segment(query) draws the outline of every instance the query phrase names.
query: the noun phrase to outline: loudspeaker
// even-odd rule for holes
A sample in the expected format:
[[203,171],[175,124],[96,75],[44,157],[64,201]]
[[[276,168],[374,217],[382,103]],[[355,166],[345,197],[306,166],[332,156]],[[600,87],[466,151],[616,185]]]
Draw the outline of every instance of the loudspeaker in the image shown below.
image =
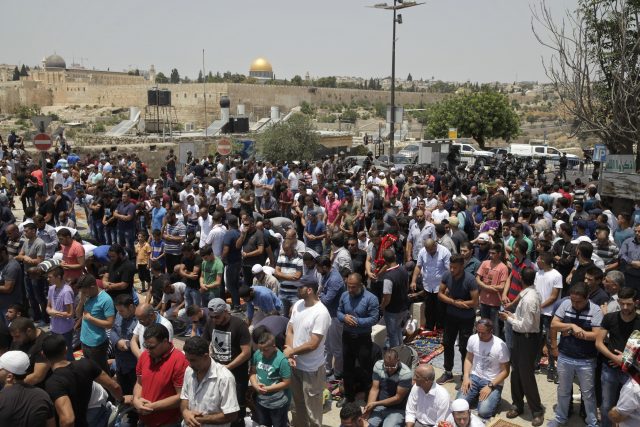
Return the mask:
[[244,117],[240,117],[238,118],[234,118],[233,131],[235,133],[248,133],[249,131],[249,118]]
[[163,90],[159,90],[158,97],[158,104],[161,106],[170,106],[171,104],[171,91],[164,89]]
[[222,126],[221,130],[220,132],[224,134],[229,134],[234,133],[234,119],[232,118],[230,118],[228,122]]
[[150,106],[157,105],[158,99],[158,91],[156,90],[148,90],[148,105]]

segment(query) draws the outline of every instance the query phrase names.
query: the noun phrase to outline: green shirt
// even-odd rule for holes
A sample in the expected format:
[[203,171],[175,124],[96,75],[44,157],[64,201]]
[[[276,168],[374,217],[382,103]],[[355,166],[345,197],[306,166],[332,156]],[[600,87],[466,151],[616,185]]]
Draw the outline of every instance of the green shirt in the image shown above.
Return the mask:
[[[275,354],[269,359],[264,359],[262,352],[258,350],[254,352],[251,363],[255,368],[258,381],[262,384],[269,386],[280,382],[291,377],[291,369],[288,360],[282,351],[277,349]],[[265,407],[271,406],[274,409],[288,403],[290,397],[289,390],[285,390],[284,393],[280,392],[267,393],[264,395],[257,394],[258,401]]]
[[[220,258],[216,257],[213,261],[209,261],[203,260],[201,267],[204,283],[206,285],[210,285],[216,282],[218,275],[222,275],[224,270],[223,264]],[[221,291],[221,287],[217,287],[209,290],[209,294],[210,298],[219,298]]]

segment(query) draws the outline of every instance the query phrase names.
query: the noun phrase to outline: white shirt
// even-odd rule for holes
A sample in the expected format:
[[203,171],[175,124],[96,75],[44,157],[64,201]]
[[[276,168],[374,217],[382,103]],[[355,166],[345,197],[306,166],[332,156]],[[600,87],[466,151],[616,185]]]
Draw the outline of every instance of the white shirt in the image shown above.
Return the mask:
[[[468,426],[469,427],[484,427],[485,425],[484,421],[476,415],[472,413],[470,413],[470,422]],[[453,417],[453,414],[449,414],[445,421],[449,422],[453,427],[457,426]]]
[[619,398],[616,407],[619,413],[627,417],[625,420],[618,424],[621,427],[637,427],[640,423],[640,385],[631,378],[629,378],[621,390]]
[[326,307],[319,301],[310,307],[305,306],[304,300],[298,300],[292,307],[289,324],[291,324],[293,329],[293,348],[298,347],[308,342],[311,338],[311,334],[321,335],[322,337],[320,344],[315,350],[295,357],[297,369],[306,372],[314,372],[324,365],[325,361],[325,344],[327,332],[331,321],[331,317]]
[[288,176],[289,186],[292,191],[298,190],[299,186],[299,179],[295,172],[291,171]]
[[205,243],[207,245],[211,245],[214,253],[216,257],[220,257],[222,253],[224,240],[224,236],[227,230],[225,226],[221,224],[214,224],[206,238]]
[[517,306],[514,316],[507,317],[507,321],[512,325],[514,331],[520,333],[538,333],[540,330],[541,299],[539,294],[534,287],[527,287],[519,293],[521,298]]
[[441,221],[448,218],[449,217],[449,213],[447,210],[443,209],[441,210],[437,209],[433,211],[432,212],[432,221],[436,224],[441,223]]
[[[187,367],[184,376],[183,386],[181,392],[180,399],[188,402],[188,409],[192,411],[199,412],[206,414],[219,413],[230,414],[239,411],[240,408],[237,400],[236,391],[235,379],[232,373],[224,366],[216,362],[212,358],[210,368],[201,382],[198,382],[197,375],[191,367]],[[216,424],[216,426],[229,427],[230,423]],[[202,424],[203,427],[213,426],[213,424]]]
[[173,303],[181,303],[184,299],[184,295],[186,287],[186,284],[182,282],[177,282],[172,284],[174,291],[171,295],[163,292],[162,303],[166,303],[170,301]]
[[[563,282],[562,275],[557,270],[553,269],[547,272],[543,270],[539,270],[536,274],[534,285],[541,297],[541,303],[547,300],[550,296],[554,288],[561,289],[556,300],[557,302],[561,297],[561,291],[563,287]],[[552,316],[553,312],[554,304],[550,304],[549,306],[542,308],[542,315],[548,316]]]
[[425,292],[436,293],[440,290],[439,289],[444,273],[450,270],[449,268],[451,253],[447,248],[440,244],[437,244],[437,250],[435,255],[431,256],[424,247],[420,251],[417,260],[417,264],[421,269],[423,285]]
[[477,333],[469,338],[467,345],[467,352],[473,354],[473,360],[471,374],[490,382],[494,380],[501,370],[501,365],[510,361],[510,352],[505,342],[497,336],[492,336],[491,340],[487,342],[481,341]]
[[318,167],[316,166],[312,171],[312,184],[317,184],[318,182],[318,174],[319,176],[322,172],[322,170]]
[[[138,322],[133,332],[133,336],[138,336],[138,340],[140,349],[145,349],[144,338],[143,338],[146,327],[142,323]],[[168,329],[169,333],[169,341],[172,341],[173,337],[173,328],[171,322],[167,319],[156,312],[156,319],[155,323],[159,323],[163,325]]]
[[434,381],[429,392],[425,393],[421,387],[414,385],[411,389],[406,406],[405,422],[410,422],[414,423],[417,421],[425,425],[436,425],[441,421],[445,420],[450,412],[449,392],[443,387]]
[[212,215],[207,215],[206,219],[203,219],[200,215],[198,218],[198,224],[200,228],[200,234],[199,247],[202,248],[206,245],[206,241],[209,234],[213,226],[212,219]]

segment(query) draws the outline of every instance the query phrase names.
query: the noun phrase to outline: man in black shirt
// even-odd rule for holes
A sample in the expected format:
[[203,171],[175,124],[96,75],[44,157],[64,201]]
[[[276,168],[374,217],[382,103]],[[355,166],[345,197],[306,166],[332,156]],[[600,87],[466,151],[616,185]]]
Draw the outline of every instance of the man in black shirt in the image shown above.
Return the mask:
[[44,217],[45,221],[48,225],[55,226],[54,214],[55,208],[54,204],[52,199],[48,199],[41,191],[36,192],[37,212],[38,214]]
[[44,382],[49,372],[49,366],[46,360],[41,353],[43,339],[50,334],[45,332],[41,329],[36,327],[31,319],[24,317],[20,317],[13,320],[9,329],[13,340],[11,350],[21,350],[29,356],[30,364],[25,381],[27,384],[39,386]]
[[108,280],[103,279],[104,290],[115,300],[118,295],[123,294],[133,295],[133,285],[136,268],[133,262],[129,260],[123,247],[117,244],[114,244],[109,248],[108,255],[111,261],[108,270]]
[[187,286],[185,290],[185,308],[195,304],[202,306],[202,298],[200,292],[200,280],[202,261],[200,255],[196,254],[195,249],[191,243],[185,243],[182,248],[182,263],[177,265],[176,268],[179,275]]
[[592,265],[585,269],[584,282],[587,286],[589,290],[589,299],[594,303],[601,306],[609,302],[610,298],[606,291],[603,289],[602,284],[604,273],[596,265]]
[[640,318],[636,313],[634,300],[635,292],[632,288],[622,287],[618,294],[618,303],[620,307],[620,311],[606,314],[603,318],[601,327],[596,336],[596,347],[605,360],[602,366],[601,382],[602,390],[601,423],[602,427],[609,427],[615,424],[608,417],[609,410],[614,406],[618,400],[621,388],[630,377],[621,370],[623,352],[627,341],[634,330],[640,329]]
[[249,360],[251,356],[251,337],[246,323],[238,317],[232,316],[225,301],[219,298],[214,298],[208,302],[209,318],[202,335],[211,345],[211,356],[215,361],[224,365],[229,369],[236,379],[236,393],[240,407],[238,420],[242,421],[246,412],[246,393],[248,385],[248,376]]
[[356,236],[352,236],[348,238],[347,247],[351,256],[352,264],[353,268],[353,272],[359,274],[363,277],[366,277],[365,271],[366,269],[366,261],[367,255],[366,251],[359,249],[358,244],[358,240]]
[[52,427],[56,425],[54,405],[46,392],[40,388],[24,383],[30,363],[28,355],[21,351],[9,351],[0,356],[0,383],[4,387],[0,393],[0,425],[16,427]]
[[[45,389],[54,403],[59,419],[60,426],[89,427],[87,416],[89,411],[88,406],[92,395],[93,381],[101,385],[118,401],[123,399],[121,386],[111,378],[93,360],[85,358],[71,362],[66,360],[66,342],[61,335],[54,334],[45,338],[42,344],[42,351],[51,366],[52,373],[45,383]],[[93,425],[105,426],[110,415],[110,409],[104,405],[99,408],[95,408],[99,414],[92,414]]]
[[388,344],[389,349],[403,345],[403,334],[404,324],[408,316],[409,298],[408,300],[409,284],[409,277],[406,269],[396,263],[396,252],[388,248],[383,253],[386,269],[379,279],[383,282],[382,300],[380,305],[387,330]]

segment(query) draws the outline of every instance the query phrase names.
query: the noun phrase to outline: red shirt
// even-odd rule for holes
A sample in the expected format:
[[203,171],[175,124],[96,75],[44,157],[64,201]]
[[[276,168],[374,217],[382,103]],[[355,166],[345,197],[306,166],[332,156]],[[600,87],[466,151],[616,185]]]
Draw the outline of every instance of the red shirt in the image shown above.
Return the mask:
[[[142,386],[141,397],[151,402],[155,402],[167,398],[176,394],[176,388],[181,388],[183,385],[184,374],[187,367],[188,363],[183,352],[176,349],[172,345],[170,350],[163,355],[161,359],[154,363],[151,358],[148,351],[142,352],[136,366],[136,374],[139,379]],[[179,408],[173,408],[173,409],[161,411],[155,411],[148,415],[140,415],[140,419],[145,425],[152,426],[156,426],[175,423],[181,419],[181,413]]]
[[31,172],[31,176],[35,177],[37,180],[39,186],[43,186],[44,185],[43,178],[43,171],[38,169]]
[[[73,240],[71,245],[67,246],[61,245],[62,249],[63,261],[68,264],[79,264],[78,257],[85,257],[85,252],[83,246],[78,241]],[[79,277],[84,274],[83,270],[79,269],[75,270],[68,270],[64,269],[64,280],[74,279]]]

